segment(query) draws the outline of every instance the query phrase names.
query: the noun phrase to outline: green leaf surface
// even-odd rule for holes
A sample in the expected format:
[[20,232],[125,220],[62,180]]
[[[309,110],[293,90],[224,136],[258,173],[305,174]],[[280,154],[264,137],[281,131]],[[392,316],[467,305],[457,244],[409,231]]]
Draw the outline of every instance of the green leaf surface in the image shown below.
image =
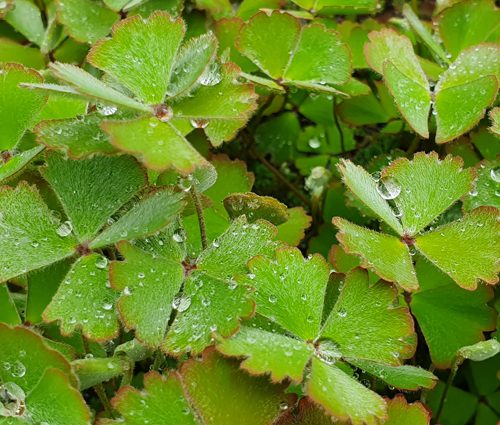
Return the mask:
[[490,359],[500,353],[500,344],[497,340],[492,338],[486,341],[481,341],[473,345],[469,346],[462,347],[458,350],[457,354],[457,358],[461,361],[468,359],[477,362],[479,362]]
[[206,134],[214,146],[218,146],[223,142],[234,138],[236,133],[248,120],[255,107],[256,96],[254,92],[253,85],[236,81],[241,70],[232,63],[227,63],[219,65],[214,61],[215,69],[209,68],[205,74],[200,77],[200,86],[191,97],[186,97],[179,100],[174,99],[171,104],[173,111],[174,117],[189,119],[191,124],[194,128],[203,128]]
[[36,123],[36,119],[40,110],[46,101],[46,96],[42,93],[27,90],[19,87],[19,84],[24,82],[35,83],[41,83],[44,79],[35,71],[18,64],[6,64],[2,66],[0,77],[0,122],[2,122],[2,130],[0,133],[0,151],[13,149],[23,135],[26,130],[31,128]]
[[155,191],[143,198],[121,217],[101,233],[88,245],[92,248],[100,248],[104,246],[111,245],[121,240],[131,240],[154,234],[164,228],[173,221],[182,210],[185,205],[183,199],[185,195],[181,192],[175,192],[168,188]]
[[61,120],[42,121],[35,129],[37,136],[37,141],[50,149],[62,151],[71,158],[76,159],[81,159],[96,154],[111,154],[117,151],[109,142],[107,136],[103,131],[100,126],[102,118],[95,114],[90,114],[80,118]]
[[350,363],[364,371],[380,379],[385,382],[390,386],[403,390],[408,390],[415,391],[421,388],[433,388],[437,382],[438,378],[430,372],[422,368],[408,365],[396,366],[390,366],[386,364],[364,360],[348,359]]
[[104,418],[99,419],[97,425],[111,425],[115,424],[132,425],[142,425],[148,422],[152,424],[171,423],[178,425],[198,425],[195,414],[190,407],[189,403],[184,394],[181,381],[178,375],[174,371],[167,376],[161,375],[157,372],[149,372],[144,377],[144,388],[142,392],[131,386],[122,387],[115,397],[112,400],[112,405],[120,414],[120,419],[115,420]]
[[272,256],[279,244],[272,241],[276,235],[276,228],[266,221],[260,220],[251,224],[248,223],[245,216],[240,216],[232,222],[227,231],[218,238],[205,250],[201,254],[197,262],[197,266],[199,270],[203,270],[214,276],[229,278],[247,271],[247,262],[253,257],[259,255]]
[[125,261],[111,263],[110,270],[110,279],[113,289],[122,292],[117,302],[117,307],[122,321],[130,329],[134,329],[136,338],[149,346],[158,347],[164,338],[172,309],[172,302],[175,296],[179,292],[184,276],[184,270],[180,264],[167,258],[158,258],[128,243],[121,243],[118,248]]
[[411,310],[417,320],[429,349],[432,361],[438,368],[445,368],[450,367],[457,351],[461,347],[471,345],[484,339],[483,332],[495,329],[495,312],[487,304],[492,298],[492,291],[483,285],[479,286],[475,291],[468,291],[459,287],[446,275],[430,263],[422,259],[417,262],[416,269],[421,286],[421,290],[417,293],[412,295]]
[[118,14],[98,3],[88,0],[57,0],[57,19],[65,28],[69,35],[77,41],[84,43],[93,43],[109,34],[112,26],[119,18]]
[[[98,99],[110,104],[120,106],[134,110],[151,113],[152,111],[151,107],[143,104],[114,89],[84,70],[73,65],[58,62],[50,64],[51,71],[60,79],[68,83],[73,87],[75,92],[93,99]],[[47,85],[38,87],[46,90],[54,90],[59,91],[63,90],[57,86]]]
[[109,340],[117,336],[119,331],[119,324],[114,308],[117,294],[111,290],[108,278],[108,266],[100,254],[94,253],[77,260],[60,286],[56,294],[42,315],[46,322],[59,321],[62,335],[70,335],[77,329],[81,329],[84,336],[89,339],[99,341]]
[[[498,209],[491,207],[481,207],[472,211],[459,220],[439,227],[428,233],[416,237],[415,244],[418,250],[439,268],[451,276],[461,287],[471,290],[475,290],[480,279],[490,284],[494,284],[498,282],[499,265],[497,260],[500,256],[500,224],[498,220]],[[465,257],[467,261],[460,261]]]
[[226,280],[215,278],[205,273],[193,272],[186,280],[182,295],[173,304],[178,311],[177,315],[170,328],[162,347],[165,352],[175,356],[179,356],[186,352],[190,352],[195,355],[200,353],[213,342],[213,335],[219,335],[225,337],[232,335],[239,327],[240,318],[246,318],[252,315],[254,308],[254,304],[248,295],[248,288]]
[[288,209],[288,220],[284,223],[278,226],[278,231],[277,240],[282,241],[291,246],[297,246],[305,236],[305,232],[311,225],[312,219],[305,211],[302,207],[296,207]]
[[496,107],[492,109],[491,108],[489,115],[490,121],[491,119],[491,127],[489,128],[490,132],[498,136],[500,136],[500,107]]
[[244,359],[240,367],[254,375],[269,374],[272,381],[277,382],[283,381],[286,377],[295,382],[302,382],[304,369],[313,354],[314,350],[312,346],[307,344],[303,341],[291,338],[287,336],[261,329],[243,326],[236,335],[229,339],[223,340],[217,347],[218,351],[225,355],[239,357]]
[[77,244],[75,239],[71,234],[63,237],[57,233],[59,223],[45,204],[36,189],[23,182],[15,188],[5,186],[0,189],[0,226],[2,230],[0,234],[0,282],[4,281],[52,263],[72,255]]
[[120,150],[133,154],[150,169],[157,171],[162,171],[172,168],[183,174],[189,174],[197,167],[205,165],[206,161],[186,139],[176,127],[168,122],[164,123],[153,117],[146,117],[128,121],[107,121],[102,123],[102,127],[109,136],[113,146]]
[[[232,425],[236,423],[243,425],[267,425],[274,422],[282,412],[283,406],[287,407],[290,397],[283,393],[283,386],[270,384],[265,377],[256,378],[250,376],[239,369],[237,363],[225,359],[213,350],[206,350],[203,355],[201,361],[192,359],[184,364],[181,370],[183,384],[187,398],[191,401],[193,407],[199,415],[201,423],[208,425]],[[210,387],[215,391],[206,391]]]
[[21,320],[19,314],[12,298],[9,290],[7,285],[3,284],[4,285],[0,285],[0,322],[10,325],[17,325],[21,324]]
[[253,296],[256,302],[258,313],[273,320],[291,333],[304,340],[314,340],[319,334],[320,326],[326,288],[330,271],[328,265],[321,256],[316,255],[309,259],[304,259],[300,251],[295,248],[281,248],[276,253],[275,260],[263,257],[254,257],[249,263],[250,274],[244,281],[253,286],[257,290]]
[[493,44],[483,44],[463,50],[455,61],[450,66],[448,70],[444,72],[435,88],[435,109],[437,126],[436,143],[445,143],[459,136],[473,127],[484,116],[485,110],[494,100],[498,89],[498,79],[500,75],[500,46]]
[[492,161],[483,161],[476,166],[476,170],[477,178],[471,191],[467,194],[463,200],[463,207],[465,211],[470,211],[481,206],[492,206],[500,210],[500,160],[497,159]]
[[398,158],[382,171],[382,180],[391,178],[395,189],[400,193],[393,199],[401,214],[401,221],[406,234],[413,235],[421,231],[443,212],[470,190],[473,179],[473,173],[471,169],[464,170],[462,158],[448,155],[444,160],[440,160],[436,152],[428,154],[421,152],[414,155],[411,161],[405,158]]
[[180,50],[177,54],[172,72],[170,84],[168,91],[169,96],[174,97],[183,97],[189,95],[192,90],[196,88],[201,84],[199,80],[203,78],[210,71],[210,67],[215,61],[218,44],[216,37],[211,33],[207,33],[198,37],[190,39]]
[[404,423],[406,425],[429,425],[431,417],[430,413],[421,402],[408,403],[403,395],[399,394],[392,399],[388,401],[387,406],[388,404],[387,414],[388,418],[384,423],[384,425],[399,425]]
[[261,196],[251,192],[245,193],[234,193],[228,196],[224,200],[224,205],[231,219],[233,219],[241,215],[245,215],[250,223],[260,219],[264,219],[275,225],[279,225],[285,223],[288,219],[288,210],[286,205],[271,197],[265,196]]
[[15,62],[35,69],[42,69],[45,65],[43,56],[37,48],[23,45],[6,38],[0,37],[0,62],[7,63]]
[[40,146],[38,146],[33,148],[15,155],[2,165],[0,167],[0,181],[5,180],[9,178],[22,171],[44,148]]
[[311,372],[306,387],[306,394],[316,402],[321,404],[327,411],[335,417],[341,420],[346,420],[350,419],[353,425],[375,425],[379,423],[379,419],[383,419],[386,414],[386,405],[383,399],[377,394],[371,391],[363,385],[352,378],[343,371],[334,365],[329,365],[316,358],[312,358]]
[[341,40],[338,34],[318,24],[313,24],[301,27],[299,20],[288,14],[275,11],[268,15],[264,12],[260,12],[253,16],[242,28],[237,44],[238,49],[271,78],[295,85],[317,85],[317,90],[328,89],[327,84],[343,84],[349,79],[351,68],[349,53],[347,47]]
[[125,156],[116,157],[98,156],[89,159],[79,160],[64,159],[61,155],[53,154],[47,156],[47,166],[42,173],[57,195],[71,223],[72,228],[81,242],[86,242],[96,234],[107,221],[109,217],[127,202],[144,186],[145,178],[143,171],[133,158]]
[[339,217],[335,217],[333,220],[334,225],[338,228],[337,238],[346,252],[349,254],[355,254],[361,258],[363,267],[372,270],[385,280],[397,283],[403,287],[406,291],[413,291],[418,289],[418,283],[413,266],[408,246],[404,244],[401,240],[391,235],[380,233],[352,223]]
[[370,285],[367,272],[356,268],[347,275],[341,292],[321,332],[322,337],[331,339],[337,346],[342,356],[358,359],[384,363],[395,366],[402,364],[403,360],[411,357],[414,353],[416,346],[416,341],[411,317],[407,308],[400,305],[395,288],[382,281]]
[[465,48],[485,42],[497,42],[500,35],[500,11],[491,0],[481,0],[477,1],[467,0],[452,5],[441,12],[436,18],[439,30],[439,34],[447,51],[455,57]]
[[39,46],[42,46],[45,30],[40,10],[35,3],[28,0],[16,0],[13,8],[6,14],[5,19],[8,23],[27,38],[31,42]]
[[423,137],[427,138],[429,134],[427,124],[431,100],[429,84],[416,56],[413,51],[413,46],[407,37],[398,35],[395,31],[386,29],[376,32],[372,32],[368,35],[370,42],[365,45],[365,56],[369,64],[374,70],[383,75],[385,82],[391,93],[402,115],[413,129]]
[[126,87],[142,101],[151,104],[157,104],[162,102],[167,92],[176,54],[184,36],[185,28],[183,21],[179,19],[175,20],[168,13],[161,11],[156,11],[146,21],[139,16],[133,16],[121,21],[113,27],[112,38],[98,43],[93,46],[88,56],[88,61],[114,78]]
[[382,196],[378,189],[378,182],[367,172],[361,167],[354,164],[350,161],[342,161],[338,166],[339,172],[341,173],[344,183],[356,197],[360,199],[368,208],[383,220],[393,229],[399,234],[403,233],[402,227],[393,210],[388,203]]

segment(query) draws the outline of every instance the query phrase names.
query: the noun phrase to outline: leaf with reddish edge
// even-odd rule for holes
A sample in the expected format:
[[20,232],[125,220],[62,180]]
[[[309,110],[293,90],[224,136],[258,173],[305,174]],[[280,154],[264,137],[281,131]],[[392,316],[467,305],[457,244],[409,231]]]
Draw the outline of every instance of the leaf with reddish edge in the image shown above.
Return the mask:
[[97,421],[97,425],[112,425],[116,424],[131,425],[143,425],[148,422],[152,425],[161,424],[192,425],[200,425],[184,394],[183,387],[179,375],[173,372],[166,376],[154,371],[144,374],[144,387],[142,391],[130,386],[121,387],[111,401],[112,405],[122,416],[118,419],[101,418]]
[[[288,409],[279,419],[274,425],[332,425],[332,417],[326,413],[324,409],[316,404],[308,397],[302,397],[300,400],[296,409]],[[335,419],[335,425],[350,425],[349,421],[346,422]]]
[[217,350],[225,355],[244,358],[241,364],[242,368],[255,375],[269,374],[272,382],[280,382],[288,378],[295,382],[302,382],[304,370],[314,352],[313,347],[305,342],[288,336],[253,327],[244,326],[233,337],[221,341],[217,346]]
[[[283,406],[293,405],[294,396],[283,392],[285,385],[273,385],[264,377],[252,377],[239,369],[237,362],[222,357],[214,349],[208,349],[203,354],[201,361],[194,359],[187,361],[181,368],[181,375],[186,396],[200,417],[203,424],[208,425],[267,425],[273,423],[283,411]],[[212,391],[205,390],[212,387]]]
[[326,288],[328,281],[330,269],[321,255],[314,255],[309,259],[305,259],[297,248],[287,248],[277,249],[274,259],[258,256],[251,259],[248,264],[251,277],[242,278],[238,280],[254,287],[256,291],[252,295],[256,302],[258,313],[274,321],[301,339],[308,341],[314,340],[319,335]]
[[337,272],[345,274],[356,267],[360,266],[360,261],[358,256],[346,253],[342,246],[338,245],[333,245],[330,250],[328,256],[329,261],[334,267]]
[[407,291],[414,291],[418,289],[418,283],[413,266],[408,246],[404,244],[401,240],[391,235],[380,233],[352,223],[340,217],[333,217],[333,223],[339,230],[336,236],[347,254],[355,254],[361,258],[361,263],[362,267],[371,269],[382,278],[388,281],[397,283]]
[[278,226],[278,232],[277,239],[286,243],[291,246],[297,246],[305,238],[305,231],[312,225],[312,217],[308,215],[303,207],[288,208],[288,220],[284,223]]
[[127,328],[135,330],[135,336],[138,340],[151,347],[158,347],[164,338],[172,308],[172,302],[175,296],[179,291],[184,278],[184,271],[181,264],[164,257],[159,258],[136,247],[127,242],[121,242],[118,246],[119,251],[126,261],[113,261],[110,266],[110,281],[113,289],[121,292],[117,305],[121,320]]
[[488,306],[488,302],[493,298],[493,290],[485,285],[481,285],[474,291],[470,291],[460,288],[449,276],[442,272],[429,262],[422,258],[416,264],[416,269],[422,290],[412,295],[410,306],[413,314],[418,322],[430,352],[431,360],[436,367],[442,369],[450,367],[455,357],[457,350],[464,346],[472,345],[484,339],[484,332],[495,330],[496,315],[494,309]]
[[163,122],[156,118],[145,117],[132,120],[116,121],[105,121],[100,125],[110,138],[111,144],[120,150],[135,155],[147,168],[157,171],[163,171],[172,168],[184,175],[191,173],[195,168],[204,166],[207,162],[186,139],[178,129],[168,122]]
[[286,205],[271,197],[258,195],[252,192],[248,192],[246,193],[233,193],[224,199],[224,205],[231,219],[233,219],[244,214],[247,218],[249,222],[253,222],[259,219],[263,219],[268,221],[277,226],[284,223],[288,220],[288,209]]
[[175,19],[165,12],[156,10],[146,21],[138,15],[127,18],[114,25],[112,31],[112,38],[94,44],[87,58],[90,63],[113,77],[131,91],[144,102],[150,104],[157,104],[162,102],[167,92],[176,55],[185,32],[184,22],[180,18]]
[[475,290],[480,279],[489,284],[496,284],[499,280],[500,264],[498,260],[500,256],[500,222],[498,221],[499,213],[495,207],[479,207],[469,213],[462,218],[454,222],[446,224],[435,229],[431,232],[416,237],[415,244],[418,250],[438,267],[452,277],[459,286],[469,290]]
[[472,169],[463,169],[463,161],[460,157],[446,156],[442,161],[436,152],[427,153],[419,152],[414,155],[412,160],[405,158],[398,158],[387,167],[382,170],[381,179],[392,179],[401,192],[393,199],[402,215],[400,219],[406,234],[414,235],[426,227],[437,217],[445,211],[471,189],[474,173]]
[[386,404],[383,398],[360,383],[352,378],[343,371],[334,365],[329,365],[314,357],[312,360],[310,375],[306,384],[305,392],[311,399],[320,404],[331,414],[336,418],[343,420],[351,420],[353,425],[377,425],[381,420],[386,418]]
[[164,351],[174,356],[180,356],[186,352],[196,355],[200,353],[213,342],[213,335],[228,337],[236,332],[239,328],[241,318],[248,318],[253,314],[255,306],[248,293],[249,288],[230,281],[217,278],[203,272],[193,271],[185,282],[176,317],[170,328],[162,345]]
[[387,401],[388,408],[387,413],[388,417],[384,424],[385,425],[399,425],[403,424],[408,425],[429,425],[431,418],[431,412],[419,401],[409,404],[406,400],[403,394],[398,394],[392,399]]
[[93,253],[87,256],[79,258],[72,267],[68,274],[61,284],[57,292],[43,314],[43,318],[45,322],[59,321],[62,334],[67,336],[73,333],[77,328],[81,329],[84,336],[89,339],[96,341],[107,341],[117,336],[119,332],[119,322],[113,307],[118,295],[109,288],[107,263],[100,254]]

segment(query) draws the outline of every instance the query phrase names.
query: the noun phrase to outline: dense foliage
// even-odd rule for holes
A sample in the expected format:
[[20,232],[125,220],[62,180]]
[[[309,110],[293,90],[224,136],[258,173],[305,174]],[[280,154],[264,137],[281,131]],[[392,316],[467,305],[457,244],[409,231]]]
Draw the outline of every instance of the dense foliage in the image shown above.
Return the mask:
[[493,0],[382,1],[374,0],[192,0],[0,0],[0,425],[66,425],[320,425],[329,423],[363,425],[494,425],[500,422],[500,343],[496,340],[500,302],[499,279],[500,237],[500,106],[500,11]]

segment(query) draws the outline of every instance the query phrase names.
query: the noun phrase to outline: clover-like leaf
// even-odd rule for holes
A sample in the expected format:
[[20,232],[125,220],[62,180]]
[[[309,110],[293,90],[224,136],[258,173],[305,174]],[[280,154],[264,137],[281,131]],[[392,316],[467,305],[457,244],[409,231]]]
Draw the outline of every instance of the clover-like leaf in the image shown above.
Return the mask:
[[66,277],[61,284],[57,292],[43,314],[44,320],[48,322],[59,321],[62,334],[69,335],[79,327],[85,337],[93,340],[102,341],[112,339],[118,334],[119,324],[114,308],[117,295],[110,287],[108,276],[108,268],[107,261],[100,254],[95,253],[82,257],[74,264]]
[[483,44],[463,50],[455,61],[450,65],[449,69],[442,74],[435,88],[435,101],[434,108],[436,115],[437,128],[436,143],[445,143],[459,136],[473,127],[484,116],[485,110],[493,101],[498,91],[498,79],[500,75],[500,47],[495,44]]
[[163,340],[171,314],[174,297],[179,292],[184,276],[184,271],[180,263],[163,257],[158,258],[129,243],[119,243],[119,250],[126,261],[110,263],[110,279],[113,289],[120,291],[121,295],[117,302],[117,307],[121,318],[128,328],[135,329],[135,337],[146,344],[157,347]]
[[19,84],[24,82],[39,83],[43,81],[42,77],[35,71],[18,64],[4,64],[0,70],[0,122],[2,122],[2,130],[0,133],[0,151],[11,150],[16,145],[23,135],[26,130],[31,128],[35,124],[38,115],[47,98],[45,94],[20,88]]
[[424,137],[428,138],[428,117],[430,110],[431,95],[428,81],[413,51],[413,46],[407,37],[398,35],[394,30],[384,29],[378,32],[370,32],[369,37],[370,42],[365,45],[365,56],[371,67],[384,77],[385,82],[391,93],[400,112],[414,130]]
[[54,120],[44,121],[36,126],[35,131],[37,135],[37,141],[50,149],[59,150],[65,153],[73,159],[81,159],[98,153],[103,154],[111,154],[117,151],[109,142],[107,136],[100,127],[101,119],[98,114],[89,114],[80,118],[61,120]]
[[430,263],[422,259],[417,262],[416,269],[421,287],[420,291],[412,295],[411,304],[411,311],[416,318],[427,343],[433,364],[440,368],[450,367],[457,351],[461,347],[471,345],[484,339],[483,332],[492,330],[495,326],[495,314],[493,309],[486,304],[492,299],[492,290],[482,285],[472,292],[459,287],[446,275]]
[[380,419],[384,418],[386,413],[386,406],[384,400],[377,394],[373,392],[357,381],[353,379],[341,369],[334,365],[329,365],[317,358],[313,357],[311,367],[311,373],[306,388],[307,395],[322,406],[335,417],[344,420],[350,420],[353,425],[360,425],[365,424],[372,425],[376,425]]
[[53,263],[72,255],[76,247],[77,242],[73,235],[67,234],[61,235],[59,222],[51,212],[43,201],[37,190],[25,183],[21,183],[15,188],[4,186],[0,190],[0,282],[4,281],[36,269]]
[[203,166],[207,162],[186,139],[180,131],[169,122],[165,123],[153,117],[146,117],[128,121],[105,121],[102,125],[105,132],[109,135],[112,145],[123,151],[136,155],[148,168],[158,171],[163,171],[172,167],[182,174],[189,174],[198,166]]
[[199,354],[211,343],[212,335],[216,334],[225,337],[232,335],[238,328],[240,318],[250,317],[254,310],[254,303],[248,296],[248,288],[226,280],[219,279],[202,272],[192,272],[185,282],[182,295],[178,300],[174,300],[174,307],[179,311],[169,330],[162,347],[164,351],[177,356],[185,352],[190,352],[194,354]]
[[174,220],[186,204],[183,200],[184,194],[180,192],[175,192],[168,188],[166,189],[154,191],[140,200],[134,206],[115,222],[105,229],[89,244],[90,248],[100,248],[107,245],[111,245],[121,240],[137,239],[142,237],[151,235],[164,228]]
[[[317,302],[325,297],[325,291],[329,276],[328,269],[319,257],[314,257],[304,264],[298,250],[289,248],[276,251],[276,262],[257,257],[248,263],[252,273],[247,277],[254,284],[258,313],[271,321],[268,326],[258,321],[249,323],[231,338],[219,341],[217,349],[226,355],[244,358],[241,367],[253,374],[270,374],[272,381],[281,381],[287,378],[300,384],[306,375],[305,392],[334,416],[342,420],[348,419],[355,423],[374,423],[385,416],[385,403],[381,398],[346,373],[342,360],[362,363],[368,360],[366,369],[374,371],[377,364],[389,370],[410,388],[418,388],[422,385],[430,386],[429,380],[434,376],[400,366],[404,360],[412,356],[415,350],[416,340],[412,321],[407,308],[400,306],[396,290],[382,281],[369,285],[367,273],[359,268],[349,272],[333,308],[320,330],[323,306]],[[292,291],[290,284],[298,286]]]
[[82,160],[75,160],[65,159],[60,155],[55,153],[47,156],[47,166],[42,173],[57,195],[71,223],[70,232],[72,228],[81,242],[86,242],[96,234],[113,214],[135,195],[145,184],[144,172],[133,158],[125,156],[116,157],[98,156]]
[[[500,268],[498,261],[500,254],[500,224],[498,220],[498,209],[491,207],[479,207],[457,221],[438,227],[434,231],[416,237],[415,246],[430,260],[437,266],[448,274],[462,287],[472,290],[476,289],[479,279],[491,284],[497,283],[499,279],[498,275]],[[466,261],[460,261],[463,257]]]
[[335,342],[343,356],[357,359],[370,360],[396,366],[401,364],[403,360],[413,356],[416,343],[412,321],[407,308],[400,306],[397,300],[397,291],[392,287],[381,281],[370,286],[368,279],[368,275],[360,269],[355,269],[346,278],[341,292],[321,332],[321,336],[330,339]]
[[393,184],[391,189],[399,192],[394,198],[397,209],[401,215],[400,219],[406,234],[412,235],[419,232],[470,190],[474,176],[471,169],[463,170],[463,160],[459,157],[447,156],[441,161],[436,153],[427,154],[420,152],[414,155],[411,161],[405,158],[398,158],[382,171],[381,183]]
[[78,41],[86,43],[93,43],[105,36],[109,33],[113,24],[119,19],[119,15],[103,5],[87,0],[57,0],[57,16],[58,20],[65,28],[69,35]]
[[160,11],[156,11],[145,21],[139,16],[133,16],[116,24],[113,28],[112,38],[98,43],[93,46],[88,57],[89,62],[113,77],[126,87],[142,101],[149,104],[156,104],[162,102],[167,92],[175,57],[185,32],[185,26],[181,19],[171,19],[170,15]]
[[13,300],[10,292],[7,285],[0,285],[0,322],[11,325],[17,325],[21,324],[21,319],[18,312]]
[[260,12],[253,16],[242,28],[237,44],[238,49],[270,77],[281,84],[303,87],[311,90],[324,91],[338,93],[331,85],[343,84],[349,79],[351,67],[348,49],[337,34],[319,24],[311,24],[302,27],[298,19],[289,14],[275,11],[268,15],[264,12]]
[[312,221],[312,217],[309,216],[302,207],[294,207],[287,210],[288,217],[287,221],[278,226],[278,232],[277,239],[286,243],[291,246],[297,246],[305,236],[305,232],[311,225]]
[[[332,419],[325,411],[308,397],[304,397],[299,400],[298,407],[294,410],[288,409],[280,418],[276,425],[331,425]],[[337,421],[338,425],[345,425],[349,422]]]
[[[360,227],[337,217],[333,221],[340,230],[338,238],[346,252],[359,255],[363,259],[362,266],[371,268],[383,278],[395,282],[411,292],[419,287],[415,277],[409,248],[416,249],[444,270],[461,286],[471,289],[476,288],[478,278],[493,284],[498,281],[496,260],[497,256],[494,247],[498,245],[496,229],[496,209],[484,207],[467,214],[463,220],[450,223],[422,234],[423,230],[435,219],[469,190],[473,177],[472,171],[461,169],[462,161],[449,156],[441,161],[435,153],[427,154],[417,153],[412,160],[400,159],[382,170],[378,183],[362,169],[348,162],[341,165],[339,169],[347,185],[360,200],[395,230],[399,228],[400,239]],[[429,184],[435,178],[443,182],[442,188]],[[484,257],[480,251],[485,246],[494,251]],[[464,253],[468,254],[468,261],[463,261]],[[398,225],[391,224],[394,219]]]
[[387,419],[384,423],[384,425],[399,425],[404,423],[406,425],[430,425],[431,414],[421,402],[408,403],[402,394],[398,394],[392,399],[388,401]]
[[41,336],[25,328],[19,327],[10,327],[4,324],[0,324],[0,356],[1,362],[0,375],[2,400],[7,402],[0,405],[0,414],[3,418],[2,423],[30,424],[34,421],[62,425],[70,423],[77,425],[88,425],[90,418],[90,412],[81,395],[73,386],[76,381],[72,374],[70,365],[60,353],[46,346]]
[[500,12],[493,2],[489,0],[482,0],[478,1],[466,0],[451,5],[438,14],[436,18],[439,30],[439,34],[447,51],[455,58],[465,48],[485,42],[496,42],[500,36],[499,24],[500,18]]
[[316,12],[321,12],[321,15],[344,14],[368,14],[373,12],[380,8],[380,0],[293,0],[293,2],[302,8]]
[[0,181],[5,180],[12,177],[23,170],[44,148],[40,146],[37,146],[26,151],[21,152],[15,155],[10,157],[4,164],[0,166]]
[[498,136],[500,136],[500,107],[496,107],[490,110],[489,117],[491,121],[491,126],[489,129],[492,133]]

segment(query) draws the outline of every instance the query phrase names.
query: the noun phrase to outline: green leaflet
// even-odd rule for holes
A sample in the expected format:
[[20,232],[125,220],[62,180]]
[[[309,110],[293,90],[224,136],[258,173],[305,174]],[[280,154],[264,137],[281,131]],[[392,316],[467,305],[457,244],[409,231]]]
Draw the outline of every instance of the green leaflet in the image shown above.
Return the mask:
[[73,235],[63,233],[59,230],[61,225],[42,200],[38,192],[34,187],[22,182],[15,188],[5,186],[0,189],[0,226],[2,230],[0,234],[0,282],[4,281],[71,256],[76,248],[77,242]]
[[2,66],[0,73],[0,120],[2,123],[2,130],[0,133],[0,151],[9,150],[15,147],[23,135],[25,131],[31,128],[35,123],[40,110],[45,103],[47,98],[44,94],[33,91],[26,90],[19,87],[19,83],[27,82],[34,83],[41,83],[44,79],[35,71],[18,64],[7,64]]
[[117,296],[112,290],[109,283],[107,261],[99,254],[94,253],[77,260],[61,284],[57,292],[43,314],[44,320],[48,322],[56,320],[60,322],[61,331],[63,335],[72,334],[78,327],[86,338],[98,341],[110,340],[117,336],[119,331],[119,323],[114,308]]
[[384,423],[384,425],[398,425],[404,423],[410,425],[429,425],[430,421],[430,413],[421,402],[408,403],[402,394],[398,394],[393,399],[388,401],[388,418]]

